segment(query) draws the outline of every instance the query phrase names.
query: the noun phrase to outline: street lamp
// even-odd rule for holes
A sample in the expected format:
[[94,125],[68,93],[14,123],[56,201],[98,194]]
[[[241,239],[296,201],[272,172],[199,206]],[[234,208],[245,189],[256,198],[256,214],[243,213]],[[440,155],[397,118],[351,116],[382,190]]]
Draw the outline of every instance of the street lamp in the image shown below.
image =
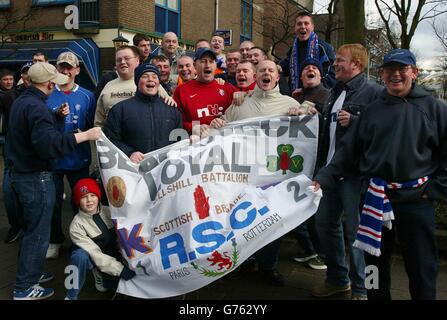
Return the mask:
[[121,27],[119,25],[118,30],[118,36],[112,40],[112,41],[114,45],[115,49],[118,49],[119,47],[127,45],[129,42],[129,40],[128,40],[121,35],[120,31]]

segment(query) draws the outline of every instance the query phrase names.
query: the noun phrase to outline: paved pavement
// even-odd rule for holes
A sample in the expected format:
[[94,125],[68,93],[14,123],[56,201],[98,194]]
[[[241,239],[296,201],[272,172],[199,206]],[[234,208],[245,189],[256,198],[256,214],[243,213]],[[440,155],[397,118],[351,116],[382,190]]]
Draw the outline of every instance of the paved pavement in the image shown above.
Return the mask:
[[[319,271],[311,269],[305,265],[294,262],[292,258],[297,249],[297,244],[291,235],[286,235],[282,242],[278,269],[285,276],[286,282],[285,287],[274,287],[253,270],[237,275],[229,275],[195,292],[186,295],[186,299],[191,301],[208,300],[317,300],[309,294],[314,286],[324,281],[325,271]],[[10,300],[15,277],[17,262],[18,242],[6,245],[2,242],[8,228],[7,220],[3,204],[3,196],[0,191],[0,300]],[[49,299],[56,300],[62,300],[65,296],[64,281],[65,277],[64,270],[68,262],[68,249],[71,243],[66,239],[60,257],[55,260],[47,260],[46,270],[55,273],[55,279],[45,285],[55,289],[55,295]],[[410,299],[408,288],[408,282],[404,268],[402,258],[398,255],[394,255],[392,263],[392,298],[398,300],[405,300]],[[97,292],[94,287],[93,277],[90,273],[87,280],[79,299],[92,300],[110,300],[113,296],[112,292],[103,293]],[[447,300],[447,257],[443,251],[439,263],[438,290],[438,299]],[[67,199],[64,204],[64,213],[63,218],[64,228],[66,231],[70,222],[71,213]],[[350,299],[349,295],[340,295],[332,299]],[[0,172],[4,172],[1,161],[0,163]]]

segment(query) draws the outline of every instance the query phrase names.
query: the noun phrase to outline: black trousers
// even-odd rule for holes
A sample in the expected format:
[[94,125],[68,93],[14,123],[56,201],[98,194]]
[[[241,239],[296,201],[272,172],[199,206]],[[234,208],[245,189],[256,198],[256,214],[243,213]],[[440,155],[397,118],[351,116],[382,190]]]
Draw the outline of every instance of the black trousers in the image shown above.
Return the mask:
[[390,287],[391,289],[391,261],[396,235],[399,241],[405,265],[405,269],[409,279],[409,288],[412,300],[436,300],[436,282],[438,269],[437,258],[437,248],[435,236],[435,210],[433,202],[421,199],[420,201],[401,203],[391,203],[395,217],[391,231],[383,227],[382,233],[381,250],[381,257],[375,257],[365,252],[365,257],[366,265],[376,265],[379,271],[379,288],[368,290],[368,299],[373,300],[391,300]]

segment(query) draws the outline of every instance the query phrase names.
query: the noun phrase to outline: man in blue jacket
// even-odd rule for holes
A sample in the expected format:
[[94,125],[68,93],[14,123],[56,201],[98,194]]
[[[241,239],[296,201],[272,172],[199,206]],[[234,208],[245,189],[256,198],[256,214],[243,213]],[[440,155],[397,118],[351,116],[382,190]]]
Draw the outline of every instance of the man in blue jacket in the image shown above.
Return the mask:
[[335,74],[332,65],[335,59],[335,53],[333,47],[328,43],[319,38],[314,31],[314,23],[311,14],[304,11],[297,14],[294,29],[295,36],[294,43],[287,53],[287,57],[280,62],[284,76],[289,78],[290,91],[295,98],[299,97],[302,91],[302,83],[300,79],[303,61],[309,59],[318,59],[323,68],[322,78],[322,82],[326,88],[331,89],[335,83]]
[[109,139],[130,158],[131,161],[137,164],[144,159],[144,154],[171,144],[176,141],[170,141],[169,137],[172,130],[182,127],[182,118],[180,113],[177,109],[166,104],[158,95],[158,91],[160,84],[160,73],[157,67],[151,64],[147,63],[139,66],[135,71],[135,82],[137,86],[137,91],[135,97],[126,100],[118,103],[111,110],[108,115],[104,129],[104,132]]
[[[337,180],[335,185],[325,189],[315,217],[318,235],[320,239],[327,267],[326,279],[325,284],[314,289],[313,295],[319,297],[327,297],[339,293],[351,291],[353,299],[366,299],[367,295],[365,284],[365,264],[363,251],[352,247],[359,222],[359,208],[361,183],[355,172],[346,172],[344,176]],[[319,167],[329,164],[345,135],[357,120],[366,105],[378,98],[383,87],[368,80],[364,72],[368,62],[368,56],[366,48],[359,44],[346,44],[337,49],[337,57],[334,64],[337,83],[331,92],[328,102],[323,111],[324,123],[322,133],[319,139],[319,149],[317,163]],[[349,254],[349,263],[346,262],[345,249],[345,237],[347,243],[346,248]],[[346,218],[343,225],[342,214]]]
[[[93,127],[96,103],[93,93],[81,87],[75,83],[75,78],[80,72],[79,60],[73,52],[68,51],[60,54],[57,59],[56,66],[57,70],[68,77],[68,82],[61,86],[56,85],[55,89],[48,99],[47,102],[48,107],[56,114],[62,105],[68,108],[68,114],[64,117],[63,126],[61,126],[60,131],[66,133],[85,131]],[[57,159],[56,164],[56,171],[54,175],[54,180],[56,188],[56,203],[54,209],[52,221],[50,242],[46,257],[53,260],[59,256],[59,250],[65,238],[62,229],[62,207],[64,191],[64,177],[66,177],[72,189],[78,180],[89,177],[89,166],[91,162],[91,152],[89,142],[77,145],[74,151]],[[73,215],[77,214],[78,208],[72,202]]]
[[326,191],[341,176],[354,169],[358,171],[368,188],[366,192],[362,214],[354,246],[364,250],[367,264],[378,267],[378,286],[368,291],[368,299],[391,299],[390,290],[390,269],[395,234],[398,237],[409,281],[409,287],[412,299],[436,299],[437,253],[435,234],[435,217],[434,200],[446,201],[447,194],[447,105],[434,97],[415,83],[418,73],[415,56],[407,49],[396,49],[385,55],[381,71],[381,76],[386,88],[377,100],[368,105],[343,139],[330,164],[316,175],[314,185]]
[[55,159],[73,151],[77,144],[90,140],[97,140],[101,134],[101,130],[97,127],[81,133],[60,133],[56,127],[54,115],[48,108],[46,104],[47,97],[53,92],[55,84],[63,85],[68,82],[68,77],[57,72],[54,66],[47,63],[37,62],[29,69],[28,74],[32,84],[21,96],[14,101],[9,118],[8,134],[6,140],[6,148],[8,156],[12,189],[18,200],[18,214],[21,220],[24,233],[20,246],[16,279],[13,295],[14,300],[34,300],[46,298],[54,294],[54,290],[49,288],[42,288],[39,283],[52,278],[43,272],[45,257],[49,242],[52,212],[55,201],[55,188],[53,179],[54,163]]

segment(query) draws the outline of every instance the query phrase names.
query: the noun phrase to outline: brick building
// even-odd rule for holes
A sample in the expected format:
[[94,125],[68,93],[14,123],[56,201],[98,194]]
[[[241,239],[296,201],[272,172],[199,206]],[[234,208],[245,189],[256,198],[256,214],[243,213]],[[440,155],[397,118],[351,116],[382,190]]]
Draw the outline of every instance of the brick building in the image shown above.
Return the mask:
[[[265,31],[268,17],[274,15],[283,4],[312,11],[314,0],[153,0],[0,0],[0,31],[2,39],[0,50],[0,64],[8,65],[17,70],[27,61],[31,59],[32,52],[38,48],[43,49],[49,56],[50,62],[54,62],[60,52],[68,49],[76,53],[80,59],[82,66],[81,82],[87,87],[94,87],[102,72],[112,69],[114,62],[114,44],[112,40],[120,34],[130,42],[136,33],[148,34],[153,40],[154,45],[158,45],[164,32],[173,31],[178,35],[182,46],[191,50],[196,40],[200,38],[209,39],[215,29],[231,31],[231,45],[225,48],[237,48],[242,40],[249,39],[268,50],[273,43]],[[73,11],[67,6],[75,6],[79,11],[79,28],[69,30],[65,27],[67,20],[71,21]]]

